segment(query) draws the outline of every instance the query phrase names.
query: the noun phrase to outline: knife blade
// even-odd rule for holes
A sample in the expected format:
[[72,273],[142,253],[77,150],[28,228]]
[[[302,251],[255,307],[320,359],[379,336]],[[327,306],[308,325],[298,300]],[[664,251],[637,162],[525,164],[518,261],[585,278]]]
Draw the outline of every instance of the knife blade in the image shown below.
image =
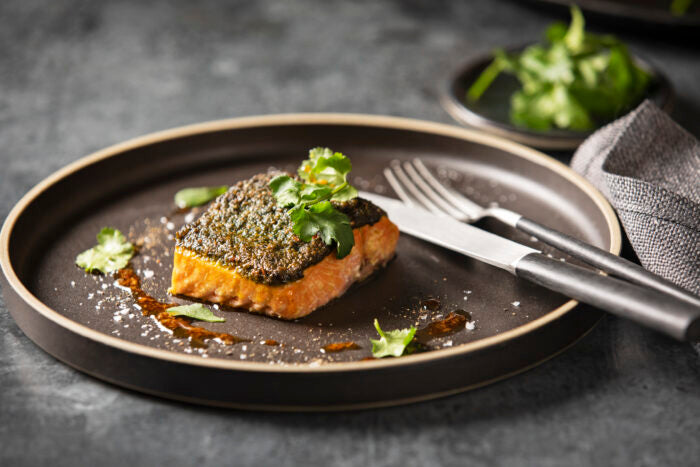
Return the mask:
[[361,192],[359,196],[369,200],[385,210],[390,220],[398,226],[400,231],[511,272],[516,276],[651,328],[680,340],[700,340],[700,307],[689,302],[653,288],[644,287],[565,262],[553,259],[532,248],[517,243],[446,216],[439,216],[419,208],[409,207],[400,201],[371,193]]
[[529,254],[540,251],[520,244],[459,221],[447,216],[439,216],[424,210],[410,207],[400,201],[373,193],[361,192],[360,196],[372,202],[387,212],[389,219],[397,225],[402,232],[438,245],[503,269],[515,274],[515,266],[521,259]]

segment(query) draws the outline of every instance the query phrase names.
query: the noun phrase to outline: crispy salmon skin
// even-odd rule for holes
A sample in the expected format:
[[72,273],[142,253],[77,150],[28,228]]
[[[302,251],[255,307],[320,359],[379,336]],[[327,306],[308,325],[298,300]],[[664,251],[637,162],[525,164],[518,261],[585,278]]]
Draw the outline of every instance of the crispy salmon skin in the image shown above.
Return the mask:
[[350,218],[355,243],[350,253],[342,259],[337,258],[334,250],[317,237],[310,242],[303,242],[293,233],[291,221],[285,210],[278,206],[268,187],[269,182],[275,174],[262,174],[238,183],[217,199],[200,218],[182,228],[177,234],[172,280],[170,292],[285,319],[296,319],[307,315],[319,307],[340,296],[355,282],[363,279],[386,264],[394,255],[399,232],[383,211],[368,201],[358,198],[342,203],[334,203],[334,207]]

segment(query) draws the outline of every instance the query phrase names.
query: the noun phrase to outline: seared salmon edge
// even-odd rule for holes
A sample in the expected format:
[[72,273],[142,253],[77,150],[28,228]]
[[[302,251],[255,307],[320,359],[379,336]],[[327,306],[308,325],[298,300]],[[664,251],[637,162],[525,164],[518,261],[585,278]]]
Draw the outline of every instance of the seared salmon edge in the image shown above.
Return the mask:
[[339,260],[333,252],[317,263],[305,269],[301,279],[278,285],[266,285],[243,277],[234,270],[181,246],[175,248],[170,294],[183,295],[206,301],[289,320],[303,317],[332,300],[343,295],[352,284],[365,278],[384,266],[393,258],[400,230],[384,215],[375,223],[353,229],[355,244],[350,254]]

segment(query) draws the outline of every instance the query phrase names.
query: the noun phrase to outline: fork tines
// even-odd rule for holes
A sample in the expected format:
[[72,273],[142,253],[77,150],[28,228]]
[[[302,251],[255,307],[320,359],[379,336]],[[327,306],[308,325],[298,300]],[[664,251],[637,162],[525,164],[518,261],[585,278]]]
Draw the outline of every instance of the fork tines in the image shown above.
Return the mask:
[[407,204],[411,206],[424,208],[436,214],[450,216],[463,221],[470,222],[481,216],[484,209],[451,188],[441,183],[429,170],[420,159],[405,162],[391,161],[390,166],[384,169],[384,175],[398,196]]

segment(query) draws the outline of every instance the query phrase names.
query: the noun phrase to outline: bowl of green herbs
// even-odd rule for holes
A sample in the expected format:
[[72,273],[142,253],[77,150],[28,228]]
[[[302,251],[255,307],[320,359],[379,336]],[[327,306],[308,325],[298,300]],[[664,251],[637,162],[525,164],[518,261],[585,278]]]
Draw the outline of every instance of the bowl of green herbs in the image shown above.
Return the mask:
[[454,118],[462,123],[532,146],[548,149],[573,150],[596,129],[628,112],[645,99],[651,99],[660,107],[670,111],[674,94],[669,80],[657,69],[647,62],[631,54],[623,43],[613,36],[593,34],[585,31],[584,19],[579,8],[572,6],[570,24],[554,23],[547,28],[544,42],[525,46],[496,50],[491,54],[471,62],[456,74],[442,98],[443,106]]

